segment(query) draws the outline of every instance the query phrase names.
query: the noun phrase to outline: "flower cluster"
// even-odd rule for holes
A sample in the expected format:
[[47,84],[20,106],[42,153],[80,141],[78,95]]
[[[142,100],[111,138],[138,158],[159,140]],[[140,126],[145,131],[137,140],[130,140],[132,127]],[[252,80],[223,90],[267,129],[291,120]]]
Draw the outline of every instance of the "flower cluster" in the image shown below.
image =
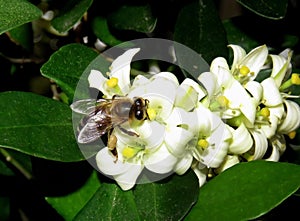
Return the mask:
[[[179,83],[175,75],[169,72],[162,72],[155,74],[150,78],[139,75],[130,82],[130,64],[133,57],[140,49],[136,48],[128,50],[122,55],[115,59],[106,77],[100,71],[92,70],[88,78],[90,86],[99,90],[103,93],[104,98],[111,99],[116,95],[131,98],[141,97],[147,100],[147,119],[135,124],[130,121],[120,127],[116,127],[110,135],[116,137],[115,146],[119,156],[117,162],[109,147],[102,148],[96,155],[97,165],[100,171],[113,177],[123,190],[132,189],[142,171],[146,169],[156,174],[167,174],[173,172],[184,174],[188,169],[192,168],[198,177],[200,186],[206,182],[207,177],[220,173],[231,166],[240,162],[261,159],[277,161],[286,148],[284,135],[295,136],[295,130],[300,126],[300,109],[298,104],[288,99],[293,96],[288,93],[289,87],[294,84],[300,84],[299,74],[291,73],[291,51],[285,51],[278,55],[270,55],[265,45],[256,48],[247,54],[244,49],[236,45],[229,45],[233,52],[234,57],[231,68],[223,57],[218,57],[212,61],[209,72],[201,73],[198,78],[198,82],[188,78]],[[256,80],[260,72],[268,69],[272,70],[270,76],[260,82]],[[133,136],[127,133],[123,130],[133,131],[139,136]],[[269,147],[271,154],[267,153]]]

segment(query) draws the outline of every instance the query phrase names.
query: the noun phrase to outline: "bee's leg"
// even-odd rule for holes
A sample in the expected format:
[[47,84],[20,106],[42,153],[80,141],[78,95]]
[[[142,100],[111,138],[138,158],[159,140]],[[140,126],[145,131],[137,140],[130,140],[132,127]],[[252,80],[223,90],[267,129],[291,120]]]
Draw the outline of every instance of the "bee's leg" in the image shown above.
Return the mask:
[[118,128],[124,133],[130,136],[134,136],[139,137],[139,134],[133,131],[130,131],[126,129],[119,125]]
[[108,132],[108,139],[107,146],[110,151],[116,158],[114,162],[115,163],[117,162],[118,158],[118,154],[116,146],[117,142],[117,137],[115,135],[111,135],[112,130]]

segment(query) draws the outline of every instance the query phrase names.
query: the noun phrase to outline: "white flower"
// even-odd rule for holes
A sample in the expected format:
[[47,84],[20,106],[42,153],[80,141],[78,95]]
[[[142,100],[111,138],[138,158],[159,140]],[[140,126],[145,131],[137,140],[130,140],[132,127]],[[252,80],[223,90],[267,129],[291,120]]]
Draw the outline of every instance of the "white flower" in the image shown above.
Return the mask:
[[219,57],[213,60],[210,72],[206,72],[201,74],[198,79],[204,86],[208,92],[208,98],[209,102],[205,101],[213,112],[218,112],[223,120],[229,119],[243,115],[244,117],[244,123],[250,126],[254,124],[256,109],[256,102],[254,98],[250,96],[243,86],[235,79],[229,69],[229,66],[224,58]]
[[95,88],[99,90],[103,93],[106,98],[111,98],[115,95],[125,95],[128,93],[130,86],[130,63],[133,57],[141,49],[137,48],[127,50],[124,54],[123,54],[115,59],[110,67],[110,71],[105,74],[109,77],[107,79],[100,71],[96,70],[92,70],[88,78],[89,83],[90,87]]

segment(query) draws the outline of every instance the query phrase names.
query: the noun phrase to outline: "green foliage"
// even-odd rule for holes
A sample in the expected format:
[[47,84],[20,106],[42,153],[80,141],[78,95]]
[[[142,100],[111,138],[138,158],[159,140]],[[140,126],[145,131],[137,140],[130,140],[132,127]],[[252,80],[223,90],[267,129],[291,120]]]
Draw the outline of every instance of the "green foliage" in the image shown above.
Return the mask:
[[126,5],[121,7],[110,15],[108,18],[108,23],[113,27],[117,29],[126,30],[131,30],[144,33],[149,33],[153,31],[155,27],[156,23],[156,19],[152,14],[152,13],[151,9],[149,5],[141,6],[128,6]]
[[70,99],[72,101],[77,84],[83,72],[88,65],[97,55],[97,53],[89,48],[84,46],[80,44],[70,44],[63,47],[58,51],[53,54],[49,60],[45,63],[41,69],[42,75],[51,79],[59,85]]
[[40,11],[37,7],[25,0],[1,0],[0,3],[0,34],[26,23],[30,22],[39,18],[42,14],[41,9]]
[[0,94],[0,110],[0,146],[22,152],[37,157],[65,162],[82,160],[83,156],[79,150],[73,134],[73,130],[71,118],[71,111],[69,107],[63,103],[46,98],[45,97],[25,92],[4,92]]
[[[109,53],[99,56],[101,51],[115,46],[119,50],[123,50],[118,45],[129,40],[152,37],[173,40],[190,48],[200,55],[209,63],[216,57],[222,56],[230,60],[231,51],[227,49],[227,44],[237,44],[249,51],[260,44],[266,44],[272,52],[279,53],[288,47],[294,50],[292,60],[294,72],[300,72],[299,40],[300,36],[298,27],[293,25],[298,18],[300,8],[296,1],[268,0],[261,1],[241,0],[234,1],[234,7],[225,7],[220,3],[227,1],[196,0],[186,1],[120,1],[114,0],[106,2],[89,0],[47,1],[0,0],[0,176],[1,180],[0,201],[0,220],[29,220],[241,220],[258,219],[262,220],[287,219],[287,214],[298,217],[300,174],[300,128],[294,139],[287,139],[286,151],[281,157],[281,163],[258,161],[239,164],[214,177],[199,189],[197,176],[191,170],[182,176],[173,175],[161,181],[147,183],[147,176],[139,177],[140,181],[147,184],[138,184],[130,191],[122,191],[114,180],[109,180],[87,163],[86,158],[93,165],[95,152],[91,151],[88,156],[83,156],[75,139],[70,106],[74,98],[85,98],[89,96],[87,77],[93,68],[106,73],[115,55]],[[209,69],[205,64],[196,62],[183,54],[175,47],[176,63],[181,64],[190,61],[195,70],[191,75],[196,78],[198,74]],[[147,72],[149,67],[141,61],[135,61],[133,67],[138,67],[137,73]],[[161,72],[166,66],[175,69],[177,75],[187,77],[186,70],[178,70],[168,64],[161,64]],[[53,11],[54,19],[46,20],[41,16],[48,11]],[[259,81],[270,75],[270,69],[261,72]],[[239,8],[228,16],[220,17],[224,10],[229,10]],[[294,94],[299,94],[299,85],[290,87]],[[97,46],[96,42],[97,38],[102,42],[103,46]],[[91,149],[86,145],[86,154]],[[78,86],[78,82],[82,82],[84,87]],[[299,103],[299,98],[293,99]]]
[[198,191],[198,182],[196,177],[191,171],[183,176],[174,176],[170,179],[156,183],[139,184],[134,190],[124,192],[115,184],[107,183],[101,184],[97,192],[80,212],[74,220],[92,220],[96,217],[100,217],[105,220],[113,219],[114,220],[180,220],[188,212],[197,199]]
[[221,174],[211,181],[201,189],[197,203],[186,219],[187,220],[248,220],[256,218],[275,207],[292,194],[300,187],[300,167],[294,164],[269,162],[265,161],[254,161],[252,162],[239,164],[233,167]]
[[257,1],[245,0],[236,0],[240,3],[245,7],[261,16],[272,19],[283,19],[286,13],[288,2],[287,0],[261,0]]
[[57,17],[54,18],[51,23],[52,25],[58,32],[63,33],[67,32],[69,30],[81,19],[84,14],[88,9],[92,3],[92,0],[69,0],[60,11]]
[[190,47],[203,56],[203,57],[209,64],[212,60],[212,59],[218,56],[227,57],[227,41],[224,28],[219,17],[217,16],[217,12],[214,7],[214,2],[209,0],[202,0],[204,1],[199,1],[186,6],[182,9],[178,16],[175,28],[174,37],[175,41],[179,42]]

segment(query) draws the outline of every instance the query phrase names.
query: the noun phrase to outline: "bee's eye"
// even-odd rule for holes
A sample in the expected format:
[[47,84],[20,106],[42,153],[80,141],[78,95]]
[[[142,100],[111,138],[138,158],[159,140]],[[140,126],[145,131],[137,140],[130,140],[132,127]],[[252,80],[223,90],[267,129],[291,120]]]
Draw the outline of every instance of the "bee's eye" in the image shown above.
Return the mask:
[[135,105],[138,106],[142,105],[142,103],[141,99],[137,99],[136,101],[135,99]]
[[135,116],[137,120],[143,120],[144,118],[144,112],[140,110],[136,110],[135,115]]

